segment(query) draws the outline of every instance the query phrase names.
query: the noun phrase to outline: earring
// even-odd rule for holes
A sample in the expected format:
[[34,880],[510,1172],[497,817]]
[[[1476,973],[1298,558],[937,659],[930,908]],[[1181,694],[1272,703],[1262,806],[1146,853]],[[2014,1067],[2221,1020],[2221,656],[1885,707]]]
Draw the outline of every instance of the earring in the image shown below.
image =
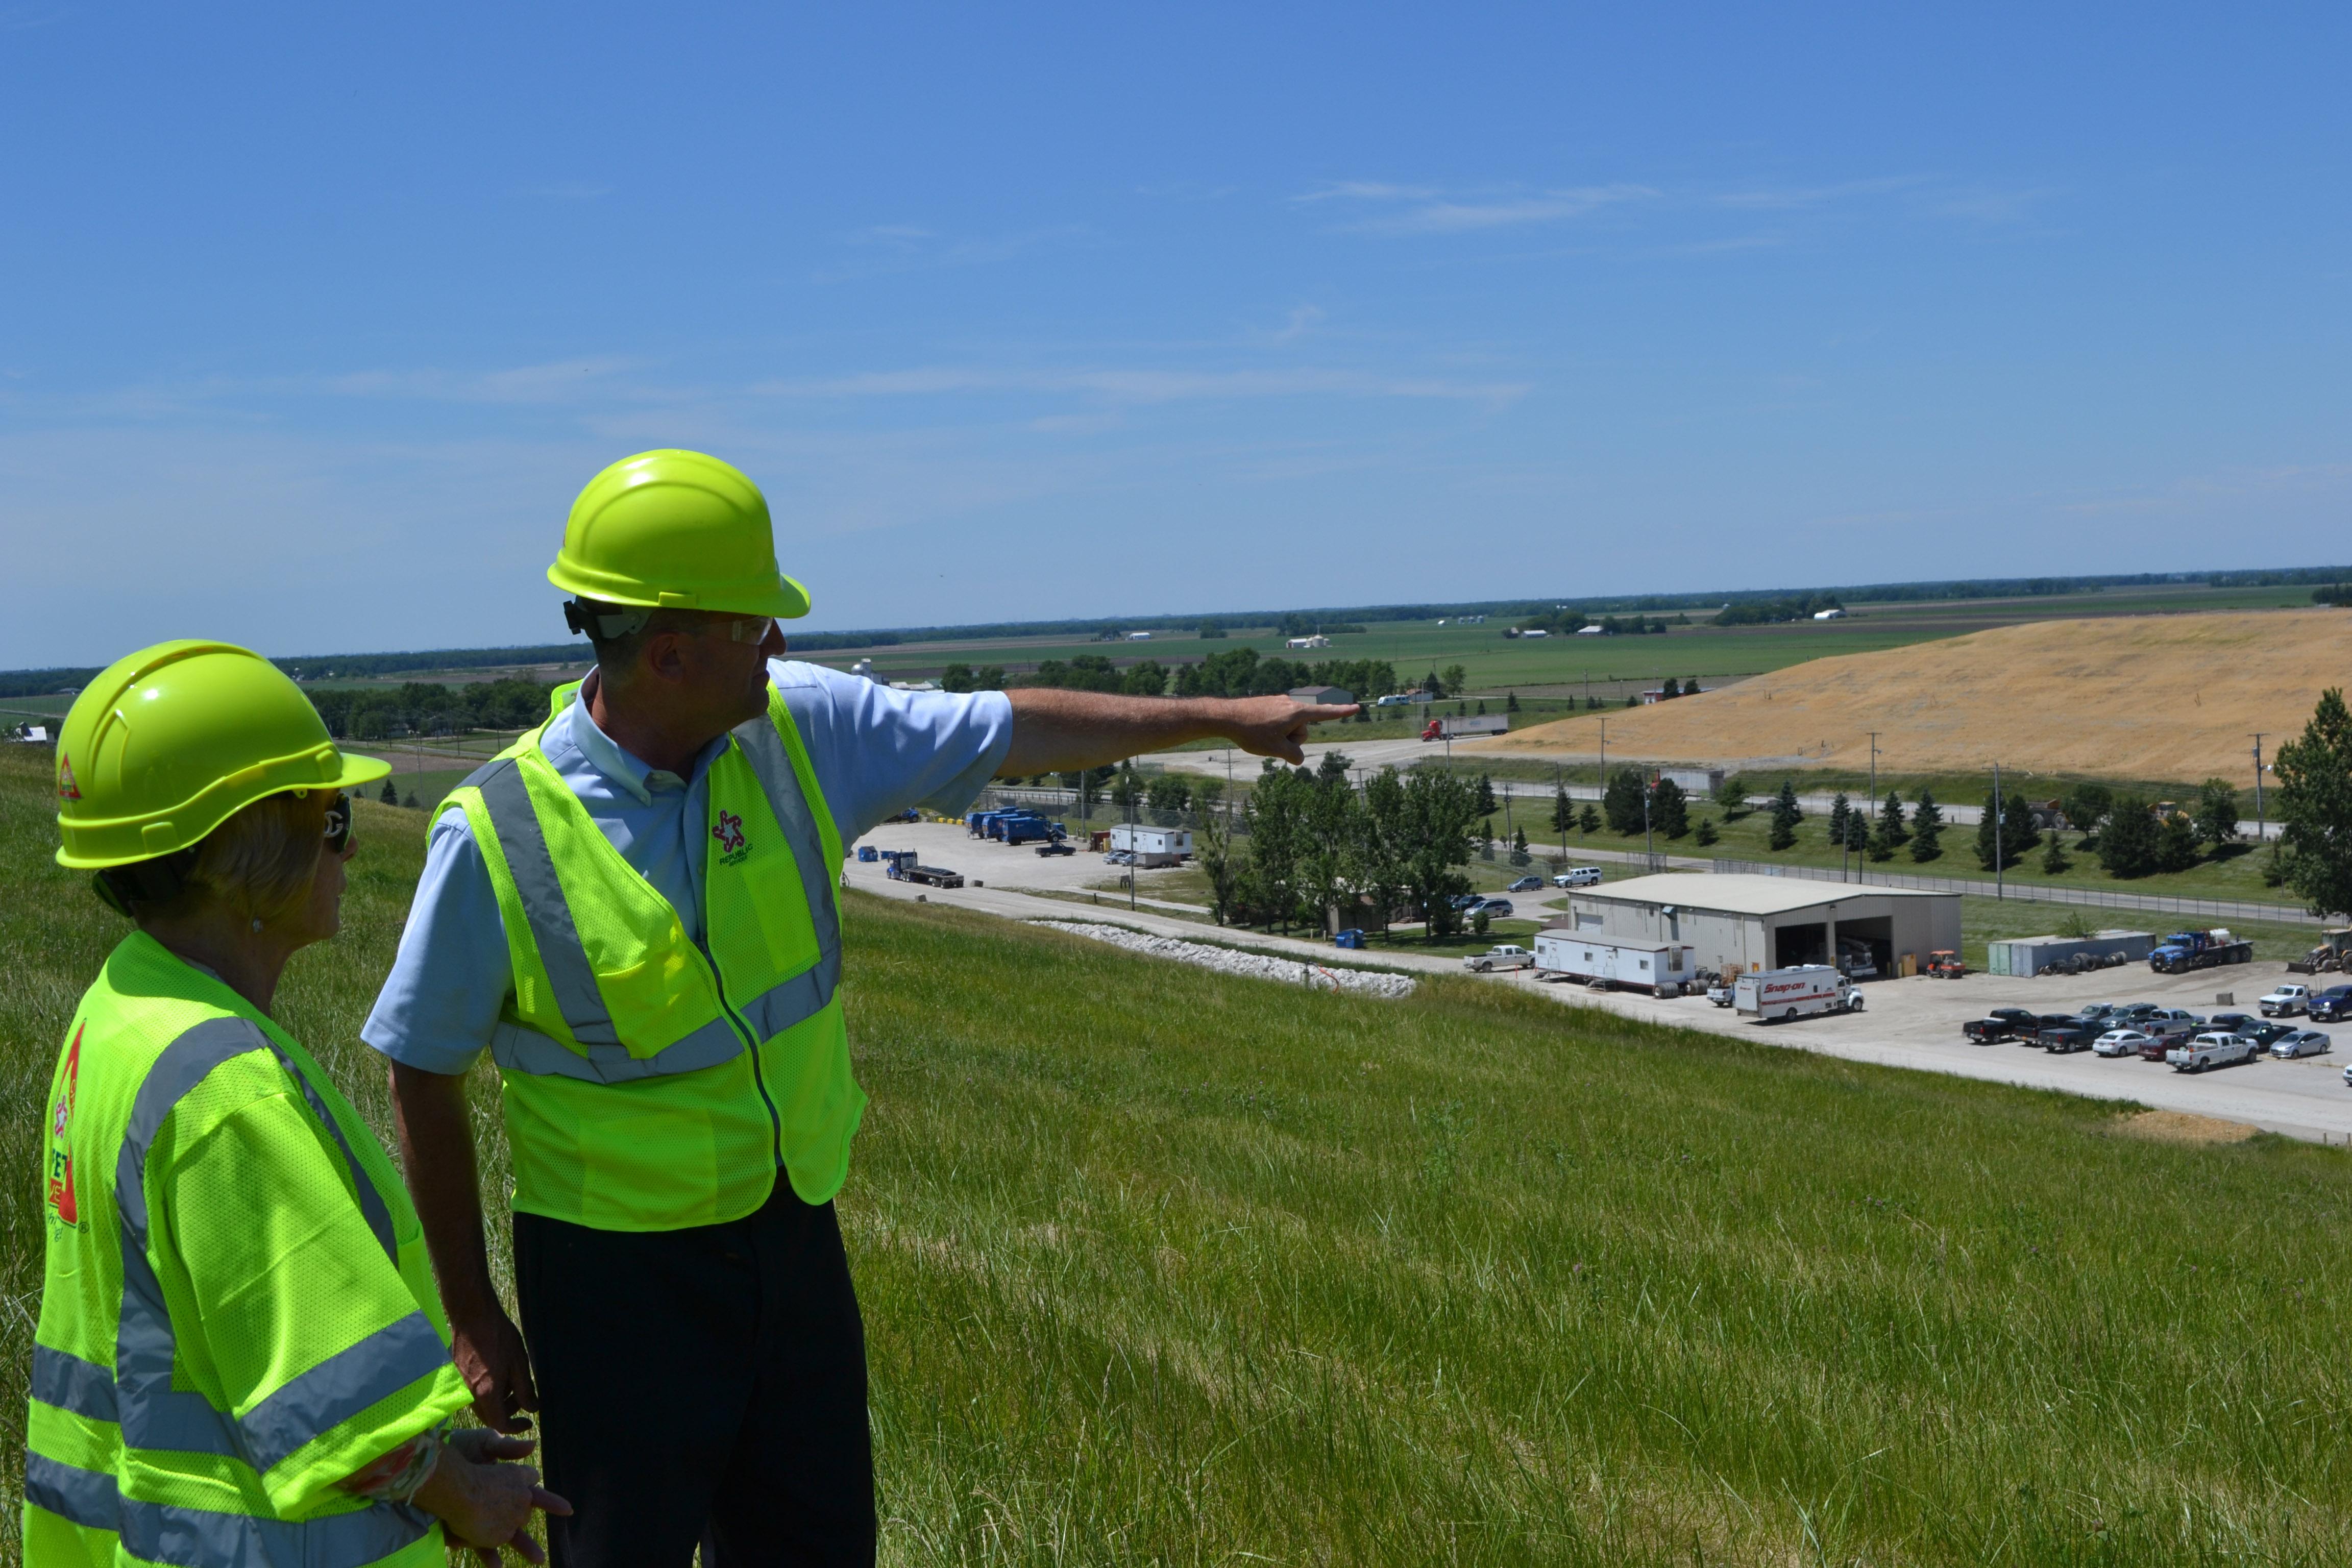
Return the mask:
[[250,928],[253,933],[257,934],[264,930],[264,921],[257,917],[253,919],[250,923]]

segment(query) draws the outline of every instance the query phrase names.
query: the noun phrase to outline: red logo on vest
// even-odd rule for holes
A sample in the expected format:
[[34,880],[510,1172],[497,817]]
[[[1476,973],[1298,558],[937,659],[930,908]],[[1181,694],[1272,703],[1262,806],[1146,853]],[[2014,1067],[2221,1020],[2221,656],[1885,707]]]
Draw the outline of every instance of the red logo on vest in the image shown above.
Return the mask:
[[[60,1148],[51,1150],[51,1168],[47,1182],[47,1199],[64,1223],[73,1224],[79,1219],[70,1150]],[[66,1066],[65,1082],[52,1112],[52,1139],[63,1140],[69,1124],[78,1090],[79,1050],[82,1029],[78,1028],[69,1047]]]
[[742,831],[742,820],[740,816],[721,810],[719,814],[717,826],[713,829],[713,834],[723,850],[730,854],[745,847],[746,840]]

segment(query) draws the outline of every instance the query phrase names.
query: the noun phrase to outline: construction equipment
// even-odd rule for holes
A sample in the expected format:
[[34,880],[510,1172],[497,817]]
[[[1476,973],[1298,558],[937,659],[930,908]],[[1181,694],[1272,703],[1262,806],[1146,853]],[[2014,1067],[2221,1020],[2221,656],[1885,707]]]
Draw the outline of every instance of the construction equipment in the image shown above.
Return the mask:
[[2347,952],[2352,949],[2352,928],[2335,928],[2322,931],[2322,944],[2310,950],[2303,959],[2291,962],[2285,966],[2290,973],[2308,974],[2342,972]]

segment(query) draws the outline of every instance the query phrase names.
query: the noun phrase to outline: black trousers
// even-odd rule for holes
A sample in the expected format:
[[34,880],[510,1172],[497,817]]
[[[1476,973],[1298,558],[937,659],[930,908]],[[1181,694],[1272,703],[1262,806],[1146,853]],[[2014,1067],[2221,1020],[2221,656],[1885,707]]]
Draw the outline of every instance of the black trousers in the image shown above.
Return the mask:
[[540,1395],[546,1484],[575,1507],[572,1518],[547,1520],[556,1568],[688,1568],[700,1543],[706,1568],[874,1563],[876,1521],[862,1325],[834,1207],[802,1203],[779,1172],[775,1193],[758,1213],[730,1224],[651,1234],[601,1231],[519,1212],[513,1225],[518,1294]]

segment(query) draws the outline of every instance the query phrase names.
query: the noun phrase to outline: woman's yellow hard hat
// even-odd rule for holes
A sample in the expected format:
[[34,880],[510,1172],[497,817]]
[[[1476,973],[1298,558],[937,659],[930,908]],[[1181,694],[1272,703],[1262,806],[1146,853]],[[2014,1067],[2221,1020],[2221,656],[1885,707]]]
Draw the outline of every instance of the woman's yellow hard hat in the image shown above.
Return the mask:
[[341,752],[313,705],[294,682],[261,656],[243,647],[215,641],[174,639],[132,653],[102,671],[76,699],[61,727],[57,755],[58,820],[63,842],[55,858],[68,868],[103,869],[166,855],[197,845],[235,813],[264,796],[289,790],[349,788],[387,776],[389,763]]

